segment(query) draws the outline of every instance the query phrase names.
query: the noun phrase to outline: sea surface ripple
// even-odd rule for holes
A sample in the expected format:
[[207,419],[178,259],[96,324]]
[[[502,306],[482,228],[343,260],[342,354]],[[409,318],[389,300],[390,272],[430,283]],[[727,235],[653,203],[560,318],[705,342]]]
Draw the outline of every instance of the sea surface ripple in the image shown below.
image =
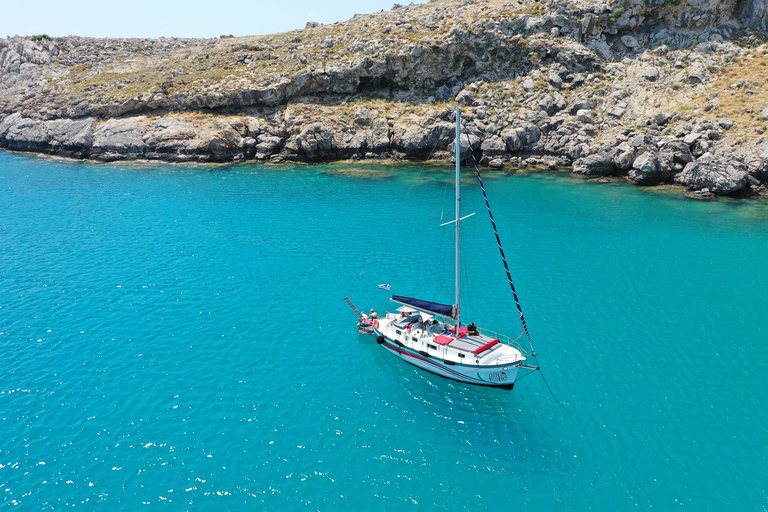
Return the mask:
[[[0,486],[3,508],[122,510],[157,504],[173,510],[333,510],[358,508],[392,510],[484,510],[524,507],[534,510],[765,510],[768,505],[768,397],[766,316],[768,207],[763,201],[698,201],[618,183],[597,185],[558,174],[487,174],[486,184],[543,373],[561,405],[556,404],[538,373],[522,378],[512,392],[464,386],[421,371],[387,354],[370,338],[356,335],[354,316],[341,298],[348,295],[360,308],[394,309],[379,284],[391,283],[393,293],[449,303],[453,300],[453,230],[438,225],[453,216],[451,170],[410,166],[376,168],[389,173],[338,173],[339,166],[269,167],[255,164],[222,166],[98,165],[0,153]],[[521,329],[479,189],[467,173],[462,211],[478,213],[463,223],[463,313],[466,320],[517,337]]]

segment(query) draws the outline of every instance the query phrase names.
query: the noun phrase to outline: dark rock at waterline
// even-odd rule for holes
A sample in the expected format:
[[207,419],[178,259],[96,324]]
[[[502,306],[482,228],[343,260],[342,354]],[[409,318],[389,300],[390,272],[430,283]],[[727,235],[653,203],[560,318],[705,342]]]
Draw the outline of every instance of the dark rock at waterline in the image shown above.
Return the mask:
[[675,177],[676,182],[684,185],[693,190],[705,188],[718,195],[732,195],[741,192],[749,184],[748,175],[746,170],[730,163],[711,157],[705,157],[693,162],[688,163],[682,172]]
[[671,164],[673,156],[669,153],[659,153],[651,151],[646,151],[636,158],[629,172],[629,180],[637,184],[648,185],[656,185],[664,182],[668,180],[671,174],[672,168]]
[[573,164],[573,173],[589,177],[602,177],[611,175],[614,171],[614,160],[610,153],[606,152],[602,152],[577,159]]
[[74,158],[84,158],[89,156],[92,143],[92,138],[95,122],[94,118],[88,118],[75,120],[69,119],[59,119],[46,121],[24,118],[19,114],[13,114],[3,119],[0,125],[0,141],[4,147],[18,151],[24,151],[39,152]]

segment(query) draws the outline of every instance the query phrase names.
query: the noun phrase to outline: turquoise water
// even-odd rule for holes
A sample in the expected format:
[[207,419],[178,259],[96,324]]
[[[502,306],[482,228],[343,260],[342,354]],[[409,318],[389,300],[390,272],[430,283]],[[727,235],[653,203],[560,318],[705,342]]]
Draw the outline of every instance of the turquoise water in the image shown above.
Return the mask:
[[[768,330],[766,319],[768,207],[764,202],[698,202],[622,184],[596,184],[552,174],[488,175],[486,184],[544,374],[563,407],[553,401],[538,373],[521,379],[512,392],[459,385],[409,366],[354,331],[354,317],[341,298],[348,294],[359,307],[386,309],[389,295],[376,285],[390,282],[394,293],[452,302],[452,228],[437,226],[452,215],[450,170],[400,167],[384,178],[353,177],[324,172],[335,167],[272,168],[255,165],[212,167],[97,165],[0,154],[0,490],[4,509],[128,509],[143,506],[176,510],[333,510],[357,507],[392,510],[484,510],[525,507],[537,510],[764,510],[768,505]],[[477,185],[467,181],[463,211],[478,214],[465,222],[463,318],[517,337],[520,327]]]

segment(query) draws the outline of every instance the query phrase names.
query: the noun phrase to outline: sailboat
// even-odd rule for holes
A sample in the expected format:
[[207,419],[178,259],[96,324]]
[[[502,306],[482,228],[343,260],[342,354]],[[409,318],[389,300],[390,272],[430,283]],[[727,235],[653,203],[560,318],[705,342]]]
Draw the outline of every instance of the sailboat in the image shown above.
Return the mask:
[[[452,305],[396,295],[391,296],[391,301],[401,305],[395,312],[388,312],[371,326],[378,344],[410,364],[444,377],[465,383],[508,389],[512,389],[521,369],[536,370],[540,368],[526,364],[526,353],[516,341],[499,333],[477,328],[473,323],[466,327],[461,325],[460,291],[460,240],[461,214],[461,191],[460,172],[461,150],[460,140],[461,126],[461,111],[456,108],[455,189],[455,219],[444,224],[455,223],[455,299]],[[499,240],[499,246],[526,335],[527,329]],[[491,212],[491,220],[495,230],[495,223]]]

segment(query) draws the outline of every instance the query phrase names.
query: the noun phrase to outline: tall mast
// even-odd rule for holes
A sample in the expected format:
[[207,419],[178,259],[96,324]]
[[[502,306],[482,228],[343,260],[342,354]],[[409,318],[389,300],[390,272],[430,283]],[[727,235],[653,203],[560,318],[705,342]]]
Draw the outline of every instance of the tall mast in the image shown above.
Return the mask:
[[455,322],[456,330],[455,334],[459,336],[460,318],[460,221],[461,199],[460,172],[460,168],[461,148],[460,144],[461,124],[461,115],[459,107],[456,107],[456,131],[455,154],[455,208],[456,212],[455,229]]

